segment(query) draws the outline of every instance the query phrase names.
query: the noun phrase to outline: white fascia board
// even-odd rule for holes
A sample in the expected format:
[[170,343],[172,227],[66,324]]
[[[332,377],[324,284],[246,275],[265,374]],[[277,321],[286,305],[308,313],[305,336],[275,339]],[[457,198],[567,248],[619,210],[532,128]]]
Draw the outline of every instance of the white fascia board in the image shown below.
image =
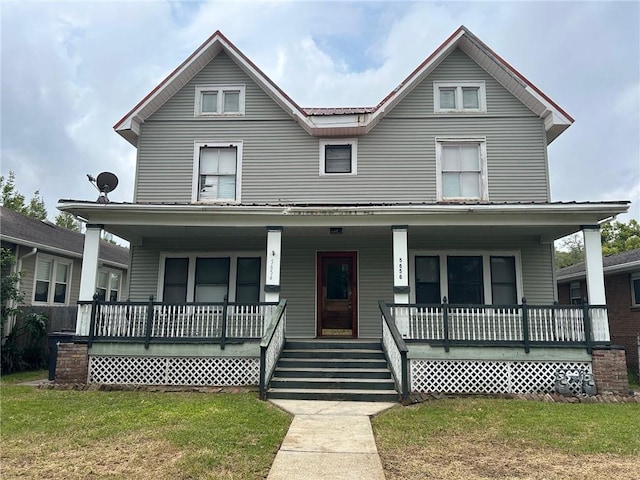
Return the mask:
[[546,115],[544,113],[542,116],[545,120],[545,129],[548,130],[554,125],[570,126],[573,122],[547,100],[534,90],[531,86],[527,85],[525,89],[527,93],[533,97],[545,107],[546,111],[550,113]]
[[366,113],[360,113],[362,114],[338,115],[312,115],[308,117],[313,124],[317,127],[323,128],[348,127],[361,127],[367,124],[370,114]]
[[195,205],[158,205],[59,203],[57,207],[62,211],[69,211],[94,223],[116,226],[137,225],[261,226],[274,224],[286,226],[363,225],[390,225],[404,222],[413,225],[447,225],[452,223],[463,226],[574,226],[578,229],[581,224],[596,223],[598,219],[625,212],[629,205],[614,204],[584,205],[444,205],[353,206],[349,207],[341,206],[303,207],[289,206]]

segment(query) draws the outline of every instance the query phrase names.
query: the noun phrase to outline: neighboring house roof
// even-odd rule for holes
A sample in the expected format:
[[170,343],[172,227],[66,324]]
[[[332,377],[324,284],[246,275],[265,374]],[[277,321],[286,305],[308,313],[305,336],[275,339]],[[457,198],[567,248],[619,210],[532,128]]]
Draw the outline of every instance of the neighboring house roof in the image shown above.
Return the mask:
[[[611,254],[603,257],[603,266],[604,274],[624,273],[629,271],[640,270],[640,248],[615,254]],[[585,277],[585,261],[580,263],[563,268],[557,271],[557,281],[563,283],[572,280],[576,280]]]
[[[224,52],[283,109],[311,135],[320,136],[341,136],[366,134],[453,51],[458,47],[477,63],[532,111],[543,119],[547,135],[547,144],[551,142],[574,122],[573,118],[515,69],[505,61],[465,27],[461,26],[402,82],[375,107],[327,108],[301,108],[218,30],[119,121],[114,126],[114,130],[136,147],[141,123],[152,115],[185,85],[220,52]],[[341,117],[332,122],[331,117]]]
[[[82,259],[84,245],[84,234],[57,226],[47,221],[43,221],[20,214],[8,208],[0,206],[0,240],[30,247],[35,247],[44,251]],[[129,249],[101,240],[100,249],[100,260],[107,264],[121,268],[128,268]]]

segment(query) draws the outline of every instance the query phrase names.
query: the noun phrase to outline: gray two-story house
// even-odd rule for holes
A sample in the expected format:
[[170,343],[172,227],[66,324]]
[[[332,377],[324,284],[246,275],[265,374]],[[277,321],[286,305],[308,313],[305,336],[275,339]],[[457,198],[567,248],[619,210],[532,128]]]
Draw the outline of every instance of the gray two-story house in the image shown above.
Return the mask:
[[[215,33],[115,125],[115,131],[138,149],[133,202],[108,204],[62,199],[58,207],[88,222],[77,337],[88,341],[88,380],[96,383],[260,384],[264,392],[311,398],[323,387],[406,394],[410,391],[482,392],[550,391],[559,373],[567,369],[595,375],[602,389],[608,385],[596,366],[600,353],[611,355],[601,259],[599,223],[628,209],[628,202],[551,202],[547,146],[574,122],[568,114],[468,30],[462,26],[374,108],[301,108],[220,32]],[[97,255],[99,232],[104,229],[131,242],[130,303],[91,301],[95,290],[95,268],[87,255]],[[585,238],[591,306],[558,306],[554,277],[553,241],[582,229]],[[356,360],[348,351],[354,347],[364,353]],[[360,365],[367,373],[351,375]]]

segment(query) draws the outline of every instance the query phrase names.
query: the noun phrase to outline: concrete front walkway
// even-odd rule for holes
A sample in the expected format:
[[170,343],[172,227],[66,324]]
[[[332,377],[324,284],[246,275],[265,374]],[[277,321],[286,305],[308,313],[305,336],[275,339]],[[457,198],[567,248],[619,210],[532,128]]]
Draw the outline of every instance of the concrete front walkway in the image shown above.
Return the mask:
[[385,478],[371,427],[370,416],[392,407],[394,403],[332,401],[271,400],[271,402],[295,416],[268,475],[268,480],[289,480],[293,479],[316,480],[352,480],[356,479],[381,480]]

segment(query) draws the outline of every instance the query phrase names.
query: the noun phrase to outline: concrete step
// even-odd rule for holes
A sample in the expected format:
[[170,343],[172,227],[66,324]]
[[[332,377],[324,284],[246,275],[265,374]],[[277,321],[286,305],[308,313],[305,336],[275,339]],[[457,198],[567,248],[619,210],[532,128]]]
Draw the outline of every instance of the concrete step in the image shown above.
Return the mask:
[[317,359],[313,358],[291,357],[289,358],[281,356],[277,364],[277,368],[295,368],[306,369],[310,368],[331,369],[341,368],[356,369],[383,369],[388,367],[386,359],[343,359],[327,358]]
[[358,390],[393,390],[396,384],[390,379],[378,379],[348,378],[308,378],[302,377],[292,378],[279,376],[279,372],[272,379],[269,385],[273,388],[300,390],[309,389],[335,389]]
[[353,368],[347,367],[343,368],[327,367],[305,367],[305,365],[287,367],[289,366],[282,367],[279,365],[277,369],[278,377],[284,377],[297,378],[301,377],[310,378],[356,378],[379,379],[391,379],[391,374],[388,368]]
[[282,353],[280,358],[305,358],[316,359],[320,358],[339,359],[385,359],[384,355],[381,350],[361,349],[287,349],[285,348]]
[[381,402],[396,402],[400,399],[398,393],[394,390],[360,390],[338,389],[308,389],[294,390],[275,388],[271,388],[267,394],[268,398],[277,399],[317,400],[334,401],[358,401]]
[[297,350],[302,349],[354,349],[368,349],[381,351],[381,342],[373,340],[339,340],[331,339],[329,340],[287,340],[284,348]]

